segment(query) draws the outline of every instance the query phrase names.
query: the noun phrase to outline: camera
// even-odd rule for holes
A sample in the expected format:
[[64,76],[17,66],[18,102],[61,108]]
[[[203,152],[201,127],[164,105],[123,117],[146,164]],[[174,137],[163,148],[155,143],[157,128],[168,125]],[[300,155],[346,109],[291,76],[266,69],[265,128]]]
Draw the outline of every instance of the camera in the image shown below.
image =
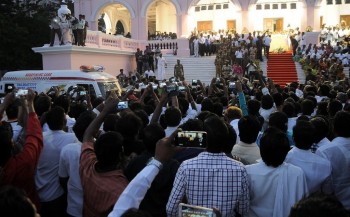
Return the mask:
[[28,94],[28,90],[23,89],[19,89],[19,91],[18,89],[15,95],[17,98],[21,96],[24,96]]
[[177,85],[172,83],[172,84],[167,85],[166,88],[166,92],[169,93],[175,91],[177,91]]
[[192,80],[192,86],[197,86],[198,84],[198,80]]
[[160,83],[159,86],[161,88],[165,87],[166,85],[166,83]]
[[178,86],[178,91],[182,92],[185,91],[186,91],[186,90],[185,86]]
[[177,146],[186,147],[196,147],[205,148],[206,146],[206,139],[207,133],[203,131],[180,131],[182,132],[178,132],[176,138],[175,137],[176,144]]
[[87,93],[87,91],[80,91],[79,94],[81,96],[88,94]]
[[128,108],[128,101],[120,101],[117,106],[118,111],[119,110],[123,110]]
[[229,82],[229,89],[234,89],[236,86],[235,82]]

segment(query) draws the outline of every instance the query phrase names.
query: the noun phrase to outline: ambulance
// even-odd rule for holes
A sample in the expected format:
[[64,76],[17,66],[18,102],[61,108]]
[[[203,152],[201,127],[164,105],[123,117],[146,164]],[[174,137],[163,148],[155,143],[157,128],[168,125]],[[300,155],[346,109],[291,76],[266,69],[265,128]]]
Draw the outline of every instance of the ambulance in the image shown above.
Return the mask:
[[39,93],[47,93],[53,87],[58,87],[62,91],[66,92],[70,88],[83,87],[90,95],[94,95],[97,97],[105,97],[107,92],[113,90],[118,90],[119,93],[121,93],[121,89],[117,78],[106,72],[95,71],[91,72],[87,72],[76,70],[24,70],[22,71],[11,71],[6,73],[3,77],[0,82],[0,94],[3,95],[12,91],[14,88],[19,89],[31,89]]

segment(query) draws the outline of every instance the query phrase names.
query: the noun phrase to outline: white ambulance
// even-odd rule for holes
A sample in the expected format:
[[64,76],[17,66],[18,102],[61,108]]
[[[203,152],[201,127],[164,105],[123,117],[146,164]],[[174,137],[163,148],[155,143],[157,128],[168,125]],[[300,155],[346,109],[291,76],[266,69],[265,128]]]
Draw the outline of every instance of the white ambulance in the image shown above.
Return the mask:
[[67,91],[71,87],[84,87],[91,95],[95,95],[97,97],[105,97],[107,91],[118,90],[121,94],[121,89],[118,81],[115,77],[111,75],[106,72],[85,72],[77,70],[25,70],[23,71],[11,71],[6,73],[3,77],[0,82],[0,94],[4,94],[12,91],[14,88],[19,89],[27,89],[29,88],[39,93],[47,93],[50,89],[50,88],[55,86],[62,90]]

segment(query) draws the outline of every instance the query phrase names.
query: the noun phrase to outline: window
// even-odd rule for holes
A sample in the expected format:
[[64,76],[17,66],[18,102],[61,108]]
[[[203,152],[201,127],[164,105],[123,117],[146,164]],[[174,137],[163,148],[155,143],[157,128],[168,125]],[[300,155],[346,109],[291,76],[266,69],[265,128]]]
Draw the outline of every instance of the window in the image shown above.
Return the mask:
[[201,10],[207,10],[207,6],[201,6]]
[[223,7],[219,4],[215,6],[217,7],[216,8],[217,10],[222,8]]
[[296,3],[291,3],[290,5],[291,9],[296,9]]
[[283,3],[281,5],[281,9],[287,9],[287,4]]
[[335,4],[340,5],[338,4],[342,4],[342,0],[336,0],[335,3]]
[[265,11],[266,10],[270,9],[270,4],[265,4],[264,7]]
[[223,9],[228,9],[229,8],[229,4],[224,4],[223,7]]
[[272,7],[272,9],[278,9],[278,4],[273,4]]
[[261,10],[262,9],[262,5],[256,5],[256,10]]
[[327,0],[327,5],[332,5],[333,4],[333,0]]
[[208,10],[213,10],[214,6],[215,5],[209,5],[208,8]]
[[200,11],[200,7],[198,5],[196,8],[195,6],[195,11],[198,12]]

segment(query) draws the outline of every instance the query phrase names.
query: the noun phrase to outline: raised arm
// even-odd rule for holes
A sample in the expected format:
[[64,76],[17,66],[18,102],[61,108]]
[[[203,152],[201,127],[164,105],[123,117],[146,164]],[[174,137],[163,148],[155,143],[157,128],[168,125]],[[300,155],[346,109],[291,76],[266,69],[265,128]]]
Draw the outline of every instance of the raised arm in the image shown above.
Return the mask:
[[83,143],[86,144],[93,144],[94,140],[94,137],[97,133],[99,129],[105,118],[109,112],[113,110],[117,105],[119,101],[119,100],[115,93],[113,92],[112,91],[108,99],[105,101],[105,105],[103,109],[99,115],[95,118],[86,130],[84,134]]
[[116,203],[114,207],[112,212],[107,217],[119,217],[126,211],[131,208],[139,208],[140,204],[151,185],[153,181],[161,169],[163,164],[169,160],[170,160],[174,153],[179,150],[180,147],[173,147],[172,143],[178,131],[179,130],[175,130],[171,136],[162,139],[158,141],[156,146],[155,157],[150,159],[146,167],[140,172],[137,175],[129,184],[123,192]]

